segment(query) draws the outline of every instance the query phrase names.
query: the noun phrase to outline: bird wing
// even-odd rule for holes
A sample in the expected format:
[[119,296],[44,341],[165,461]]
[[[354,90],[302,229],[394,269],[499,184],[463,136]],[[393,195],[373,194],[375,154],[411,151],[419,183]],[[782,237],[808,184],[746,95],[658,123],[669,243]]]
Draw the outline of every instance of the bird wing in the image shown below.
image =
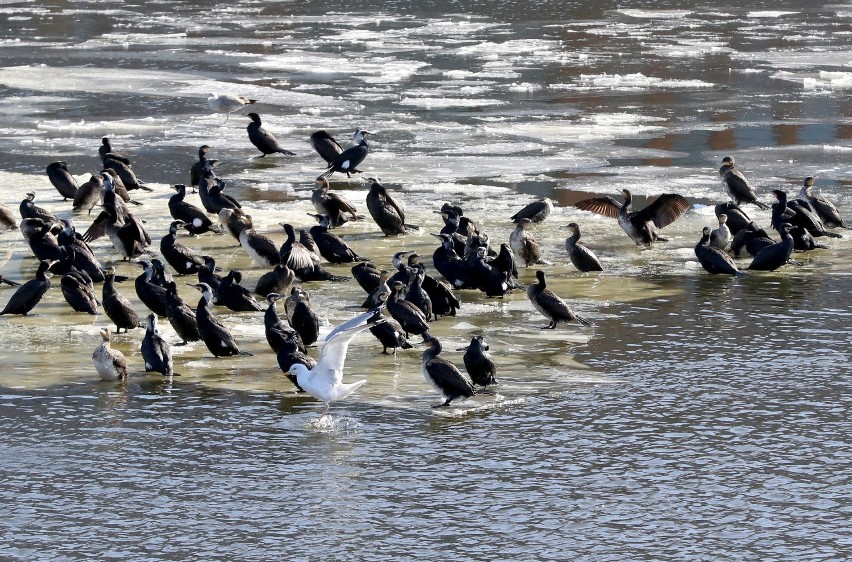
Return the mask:
[[609,196],[586,199],[578,202],[574,205],[579,209],[584,210],[597,214],[611,218],[617,218],[622,205],[610,197]]
[[453,363],[439,356],[430,360],[425,367],[437,386],[447,395],[451,396],[456,394],[464,396],[472,393],[473,389],[473,385],[461,372]]
[[540,213],[542,213],[546,207],[546,204],[542,201],[536,201],[527,205],[511,217],[509,218],[516,223],[523,218],[529,218],[531,219]]
[[357,316],[340,324],[333,329],[326,338],[320,352],[317,364],[317,371],[330,378],[330,382],[338,384],[342,381],[342,372],[349,344],[356,334],[370,327],[377,322],[382,321],[381,309],[377,308]]
[[662,228],[670,224],[679,218],[687,211],[690,206],[689,202],[682,196],[677,194],[662,194],[650,204],[641,210],[636,212],[636,215],[643,219],[643,222],[652,221],[658,228]]
[[92,224],[83,235],[83,240],[86,242],[90,242],[103,236],[106,234],[107,226],[110,219],[109,213],[103,210],[96,218]]
[[390,207],[395,210],[400,218],[400,220],[404,222],[405,218],[405,214],[404,207],[397,203],[391,195],[386,193],[384,196],[385,200],[386,207]]

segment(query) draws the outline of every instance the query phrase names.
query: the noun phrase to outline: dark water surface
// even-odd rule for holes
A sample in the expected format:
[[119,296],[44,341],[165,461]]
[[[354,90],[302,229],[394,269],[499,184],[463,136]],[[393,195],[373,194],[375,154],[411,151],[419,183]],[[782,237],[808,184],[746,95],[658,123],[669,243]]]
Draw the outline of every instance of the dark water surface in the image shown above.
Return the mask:
[[[100,383],[90,360],[106,318],[73,314],[55,285],[30,317],[0,317],[0,506],[0,558],[12,560],[846,560],[852,554],[850,413],[850,235],[826,241],[829,248],[794,256],[803,265],[734,279],[708,275],[692,253],[703,226],[715,224],[712,205],[726,198],[716,171],[723,156],[734,155],[765,203],[775,187],[796,194],[805,175],[818,176],[816,189],[851,217],[852,7],[825,3],[756,3],[740,8],[697,3],[456,2],[328,3],[68,2],[0,5],[0,202],[15,209],[27,191],[36,191],[36,202],[66,217],[74,215],[43,174],[47,163],[63,159],[82,181],[100,168],[96,150],[105,135],[153,188],[132,211],[144,219],[156,245],[167,230],[169,185],[186,182],[198,145],[211,144],[219,175],[250,212],[258,229],[281,243],[280,221],[308,227],[313,178],[324,169],[306,139],[322,127],[347,146],[356,127],[375,132],[363,172],[378,177],[407,205],[408,220],[422,229],[403,237],[385,239],[369,219],[338,229],[357,252],[387,267],[395,250],[416,250],[430,269],[442,202],[459,202],[497,245],[513,230],[508,217],[537,195],[553,197],[558,208],[532,232],[543,245],[551,287],[596,324],[589,329],[567,324],[550,332],[521,291],[497,301],[463,290],[460,315],[435,321],[433,330],[457,365],[472,334],[483,334],[499,366],[497,391],[435,411],[439,398],[422,378],[419,348],[384,357],[369,333],[353,340],[345,378],[369,382],[320,421],[321,403],[293,391],[265,342],[261,313],[220,313],[250,357],[212,359],[201,343],[175,349],[177,378],[142,373],[141,329],[115,337],[114,346],[127,355],[132,373],[126,383]],[[614,195],[632,189],[639,205],[661,192],[680,192],[694,207],[664,232],[672,241],[647,249],[637,248],[613,221],[574,209],[572,203],[595,194]],[[265,125],[298,156],[258,159],[245,134],[245,109],[223,122],[205,103],[209,91],[254,97]],[[349,283],[307,285],[323,320],[322,334],[357,313],[363,291]],[[263,272],[228,238],[207,235],[180,241],[215,256],[224,269],[242,269],[250,287]],[[574,220],[605,265],[602,274],[580,274],[566,260],[563,225]],[[0,273],[13,279],[29,279],[37,266],[19,232],[0,233]],[[331,185],[364,209],[365,183],[335,175]],[[119,258],[107,239],[92,244],[105,261]],[[746,208],[759,225],[768,226],[769,212]],[[137,276],[138,266],[117,262],[119,274]],[[119,289],[143,310],[129,282]],[[77,228],[85,231],[93,217],[77,215]],[[182,296],[194,304],[198,296],[182,284]],[[0,303],[13,293],[3,285]]]

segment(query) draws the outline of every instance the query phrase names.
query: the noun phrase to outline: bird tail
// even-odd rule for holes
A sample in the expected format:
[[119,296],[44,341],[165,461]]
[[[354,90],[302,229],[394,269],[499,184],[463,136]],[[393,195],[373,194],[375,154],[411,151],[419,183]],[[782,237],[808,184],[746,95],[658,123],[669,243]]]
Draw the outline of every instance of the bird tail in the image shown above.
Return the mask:
[[254,99],[246,99],[246,103],[249,104],[253,104],[257,103],[258,100]]
[[577,320],[581,325],[586,326],[592,326],[595,324],[589,320],[583,317],[576,315],[575,315]]
[[351,394],[361,386],[367,382],[367,380],[362,380],[349,384],[342,384],[336,398],[337,400],[341,400],[345,398]]

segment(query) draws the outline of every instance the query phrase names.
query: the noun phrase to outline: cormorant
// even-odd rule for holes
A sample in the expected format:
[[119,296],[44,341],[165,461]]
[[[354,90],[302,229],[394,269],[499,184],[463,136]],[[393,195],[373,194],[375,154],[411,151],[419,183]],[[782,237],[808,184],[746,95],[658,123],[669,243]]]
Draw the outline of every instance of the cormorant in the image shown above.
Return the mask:
[[178,345],[185,345],[189,342],[197,341],[201,339],[195,311],[188,305],[184,301],[178,294],[176,285],[174,281],[170,281],[165,284],[166,296],[165,294],[166,311],[166,315],[171,325],[182,341]]
[[571,232],[565,243],[565,248],[569,256],[571,262],[577,270],[584,272],[595,271],[603,271],[600,261],[593,251],[579,241],[581,236],[579,225],[573,221],[565,227]]
[[329,182],[325,177],[321,176],[316,179],[317,186],[312,193],[311,198],[312,203],[317,213],[328,216],[330,220],[330,227],[338,227],[350,220],[356,220],[357,218],[355,206],[343,196],[329,191]]
[[523,266],[528,267],[532,265],[545,263],[541,257],[541,250],[540,246],[528,229],[532,221],[528,218],[522,218],[517,221],[517,226],[510,235],[509,240],[510,246],[515,255]]
[[51,283],[48,272],[49,268],[56,262],[46,260],[42,260],[39,265],[34,278],[19,286],[12,295],[2,311],[0,311],[0,315],[10,314],[26,316],[39,302],[50,287]]
[[62,161],[58,161],[52,163],[47,166],[46,171],[49,180],[63,198],[63,200],[74,199],[78,188],[78,183],[74,177],[69,172],[66,162]]
[[296,278],[294,273],[287,265],[277,264],[272,270],[263,274],[258,280],[253,293],[263,296],[273,293],[285,294],[293,284]]
[[544,221],[551,213],[554,207],[551,199],[544,197],[525,206],[511,217],[512,223],[518,223],[523,218],[528,218],[533,223],[538,223]]
[[84,312],[91,315],[98,315],[98,301],[95,295],[91,278],[87,274],[80,272],[77,268],[73,268],[63,275],[60,281],[60,287],[64,298],[74,311],[79,312]]
[[327,164],[331,165],[338,155],[342,153],[343,149],[335,139],[325,130],[320,130],[310,134],[310,144],[319,155],[325,160]]
[[204,264],[203,258],[197,254],[190,248],[176,241],[178,229],[186,225],[183,221],[178,220],[172,222],[169,228],[169,232],[161,239],[160,248],[160,252],[168,263],[178,274],[183,275],[195,274]]
[[845,224],[839,212],[833,203],[821,196],[816,196],[812,194],[812,188],[816,178],[809,176],[804,179],[803,186],[800,191],[799,196],[801,199],[809,204],[811,210],[815,212],[821,219],[826,227],[831,228],[851,228]]
[[115,269],[110,267],[106,270],[104,283],[102,287],[102,305],[105,313],[116,326],[116,333],[120,333],[122,327],[126,332],[130,329],[139,327],[139,317],[129,300],[116,290],[114,285],[115,277]]
[[60,224],[59,218],[53,213],[42,207],[35,205],[34,201],[35,197],[35,192],[28,192],[19,205],[19,209],[22,219],[33,218],[37,218],[42,220],[47,223]]
[[793,228],[789,223],[780,225],[779,232],[782,238],[780,242],[767,246],[760,250],[754,258],[748,269],[752,270],[773,271],[788,263],[794,247],[794,241],[790,233]]
[[356,145],[345,150],[329,163],[329,167],[321,176],[328,178],[335,171],[346,174],[350,178],[352,173],[361,173],[357,168],[366,157],[369,151],[369,147],[367,142],[366,137],[373,133],[363,130],[357,130],[354,134],[354,140]]
[[702,237],[694,248],[694,252],[699,262],[706,271],[712,274],[745,275],[737,267],[731,258],[723,250],[713,246],[711,242],[712,236],[710,227],[704,227]]
[[437,338],[427,334],[424,340],[429,346],[423,353],[423,372],[425,379],[445,398],[444,402],[433,407],[449,406],[452,401],[458,398],[467,398],[476,395],[475,387],[472,382],[464,376],[454,364],[439,355],[443,349]]
[[428,320],[420,309],[412,303],[402,298],[402,294],[406,286],[401,282],[397,281],[391,288],[391,293],[387,300],[387,309],[391,316],[400,323],[407,336],[411,334],[424,336],[424,340],[428,335]]
[[261,157],[271,154],[278,153],[286,155],[295,155],[294,153],[283,148],[274,136],[265,129],[261,124],[261,117],[256,113],[249,113],[248,116],[252,121],[247,127],[248,136],[251,143],[262,153]]
[[492,356],[488,353],[489,347],[484,341],[482,336],[473,336],[468,347],[464,348],[465,353],[463,357],[465,368],[474,385],[485,387],[498,384],[496,377],[497,368]]
[[100,199],[104,186],[102,174],[94,174],[90,176],[89,180],[80,185],[76,191],[73,200],[73,211],[88,211],[90,214],[92,209],[96,206]]
[[366,203],[370,214],[383,233],[387,236],[405,234],[408,229],[414,227],[405,224],[405,209],[387,192],[386,188],[377,181],[373,180],[370,186],[369,191],[366,197]]
[[719,169],[719,174],[731,199],[737,204],[753,203],[762,209],[768,209],[769,206],[759,201],[752,187],[741,172],[735,168],[735,162],[733,157],[726,156],[723,160]]
[[591,198],[575,203],[577,208],[612,218],[617,218],[620,226],[637,245],[650,244],[656,241],[668,241],[657,233],[657,228],[663,228],[681,217],[689,207],[689,203],[684,197],[677,194],[663,194],[641,210],[632,210],[632,196],[629,190],[623,189],[624,202],[620,205],[610,197]]
[[718,228],[714,229],[710,232],[709,245],[720,250],[724,251],[732,240],[732,233],[727,224],[727,215],[723,213],[717,216],[718,224]]
[[212,221],[202,209],[186,201],[185,202],[186,190],[185,184],[175,184],[174,188],[176,192],[168,201],[168,206],[171,216],[176,220],[184,222],[186,230],[191,234],[196,235],[211,231],[221,235],[222,231],[216,226],[214,226]]
[[334,234],[329,232],[330,220],[328,215],[308,214],[317,219],[320,224],[310,228],[309,233],[315,242],[319,251],[319,254],[329,262],[334,264],[349,263],[357,261],[364,261],[364,259],[357,255],[344,241]]
[[215,159],[208,158],[207,155],[212,147],[205,144],[199,147],[198,152],[198,160],[193,163],[190,169],[190,185],[194,188],[200,183],[205,167],[209,167],[212,169],[219,161]]
[[171,349],[167,341],[158,333],[157,316],[151,312],[147,318],[147,322],[146,333],[140,345],[140,351],[143,358],[146,372],[158,372],[167,377],[171,377],[174,373]]
[[776,243],[773,239],[769,237],[765,230],[759,227],[752,221],[745,227],[739,230],[733,238],[730,249],[736,258],[742,257],[742,250],[745,249],[748,254],[753,257],[763,248]]
[[159,316],[166,316],[165,290],[163,286],[158,285],[152,282],[155,273],[155,269],[151,262],[147,260],[141,260],[137,263],[143,268],[143,272],[135,280],[135,288],[137,295],[144,305]]
[[111,336],[108,328],[104,328],[99,331],[103,341],[95,350],[92,355],[93,364],[101,379],[105,381],[113,381],[125,379],[128,375],[126,357],[119,351],[111,348],[110,343]]
[[201,297],[196,309],[196,317],[201,338],[210,352],[215,357],[242,355],[250,355],[248,352],[241,352],[228,328],[213,314],[211,307],[213,296],[210,286],[204,283],[190,284],[201,292]]
[[217,300],[217,304],[226,306],[229,309],[237,312],[246,311],[261,311],[262,307],[253,297],[251,291],[240,284],[242,280],[242,273],[238,270],[231,270],[227,275],[223,277],[216,294]]
[[310,302],[305,292],[298,288],[293,288],[291,294],[294,298],[295,303],[290,309],[290,304],[287,302],[287,313],[289,322],[291,326],[299,335],[304,345],[309,346],[316,342],[319,336],[319,319],[317,315],[310,306]]
[[718,218],[721,214],[725,214],[727,218],[726,223],[732,235],[736,235],[740,230],[747,227],[752,221],[746,213],[734,202],[717,203],[714,208],[715,216]]
[[545,328],[550,329],[555,328],[558,322],[576,321],[584,326],[589,326],[593,324],[590,321],[577,315],[565,301],[547,288],[545,277],[545,273],[541,270],[536,270],[536,276],[539,283],[531,284],[527,287],[527,295],[536,310],[549,319],[551,323]]

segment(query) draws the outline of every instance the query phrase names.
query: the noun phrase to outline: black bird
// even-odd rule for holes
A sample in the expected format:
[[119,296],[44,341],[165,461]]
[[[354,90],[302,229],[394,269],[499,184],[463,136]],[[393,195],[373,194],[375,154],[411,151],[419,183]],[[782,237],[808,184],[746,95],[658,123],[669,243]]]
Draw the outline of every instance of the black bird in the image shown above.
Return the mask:
[[571,262],[577,270],[584,272],[595,271],[602,271],[603,269],[599,260],[592,250],[579,241],[581,236],[579,225],[573,222],[565,226],[571,233],[565,242],[565,248],[568,253]]
[[191,234],[196,235],[211,231],[221,235],[221,229],[213,224],[212,220],[208,216],[202,209],[186,201],[185,202],[186,190],[185,184],[175,184],[174,188],[176,192],[169,200],[168,207],[171,215],[174,219],[185,223],[185,229]]
[[330,227],[338,227],[350,220],[357,220],[356,208],[351,202],[341,195],[329,191],[330,186],[328,181],[325,177],[321,176],[316,179],[317,187],[312,191],[311,200],[313,205],[317,213],[328,216],[330,220]]
[[380,271],[379,283],[368,295],[365,301],[362,303],[361,308],[372,309],[384,303],[391,294],[391,290],[388,282],[390,278],[390,271],[385,269]]
[[[72,265],[89,276],[94,283],[99,283],[105,281],[105,272],[100,263],[89,246],[76,231],[73,222],[70,218],[62,220],[64,227],[62,231],[57,234],[57,242],[64,251],[67,256],[71,256],[72,261]],[[123,281],[127,279],[125,276],[118,276],[115,281]]]
[[433,314],[433,308],[431,299],[428,293],[422,286],[426,276],[425,268],[422,264],[418,264],[419,267],[409,268],[412,272],[407,285],[405,295],[405,300],[417,306],[423,313],[428,322],[434,319],[438,319]]
[[424,336],[424,341],[428,334],[428,320],[420,309],[412,303],[401,297],[405,289],[405,285],[397,280],[391,288],[391,293],[387,301],[387,310],[390,315],[400,323],[407,336],[411,334]]
[[733,238],[730,249],[735,257],[742,257],[743,248],[752,257],[756,256],[759,251],[765,247],[770,245],[775,244],[775,240],[769,237],[765,230],[759,227],[752,221],[745,227],[739,230]]
[[794,241],[790,233],[792,226],[786,223],[780,226],[779,232],[782,238],[780,242],[767,246],[760,250],[754,258],[748,269],[752,270],[773,271],[790,262],[790,257],[794,248]]
[[60,224],[59,218],[53,213],[42,207],[35,205],[34,201],[35,197],[35,192],[28,192],[25,197],[21,202],[19,206],[20,215],[22,219],[33,218],[37,218],[42,220],[47,223]]
[[485,293],[489,297],[503,297],[511,288],[508,282],[506,273],[494,267],[488,262],[487,253],[487,248],[483,247],[478,247],[475,254],[470,256],[465,260],[468,267],[469,275],[477,289]]
[[166,291],[163,286],[158,285],[152,282],[155,273],[155,269],[151,262],[147,260],[141,260],[137,263],[143,268],[143,272],[135,280],[135,288],[137,295],[144,305],[159,316],[167,316],[165,297]]
[[255,294],[263,296],[272,293],[285,294],[290,288],[296,280],[295,274],[290,268],[285,265],[277,264],[272,270],[263,274],[257,281],[254,291]]
[[247,127],[248,136],[251,143],[262,153],[260,157],[276,153],[280,153],[286,155],[295,155],[294,153],[283,148],[274,136],[265,129],[261,124],[261,119],[258,114],[252,112],[247,115],[252,121]]
[[711,229],[705,226],[701,238],[694,248],[694,252],[699,262],[706,271],[712,274],[725,274],[739,276],[745,274],[738,269],[736,265],[727,253],[711,244]]
[[126,333],[130,329],[139,327],[139,317],[129,300],[116,290],[114,283],[115,281],[115,269],[111,267],[106,270],[104,283],[102,287],[102,304],[104,312],[116,326],[116,334],[120,333],[122,327]]
[[280,263],[288,266],[301,281],[342,281],[348,279],[348,277],[333,275],[323,268],[320,262],[320,257],[309,250],[295,238],[295,231],[291,224],[281,223],[287,236],[279,251]]
[[389,194],[384,186],[374,179],[370,186],[369,191],[366,197],[366,203],[371,216],[382,231],[386,236],[399,235],[404,234],[409,230],[417,227],[405,224],[405,208],[399,203]]
[[210,286],[214,296],[213,304],[218,304],[216,297],[220,285],[222,280],[222,277],[216,273],[217,269],[214,258],[205,254],[203,257],[204,265],[198,272],[198,278],[200,283],[205,283]]
[[804,179],[803,186],[800,191],[799,198],[808,203],[811,210],[817,214],[821,219],[826,227],[831,228],[850,228],[845,223],[839,212],[833,203],[821,196],[817,196],[813,195],[812,190],[816,178],[809,176]]
[[176,241],[178,229],[186,225],[183,221],[172,221],[168,233],[161,239],[160,248],[160,252],[172,268],[180,275],[184,275],[195,274],[204,264],[203,258],[197,254],[190,248]]
[[114,190],[117,196],[121,198],[126,203],[131,203],[135,205],[142,205],[140,202],[133,200],[128,190],[114,169],[108,168],[104,168],[100,173],[101,175],[108,174],[112,181]]
[[577,208],[612,218],[617,218],[620,226],[637,245],[650,244],[656,241],[668,241],[657,233],[657,229],[667,226],[682,216],[690,206],[685,198],[677,194],[663,194],[642,209],[636,211],[632,210],[632,196],[629,190],[623,189],[624,202],[620,204],[610,197],[591,198],[575,203]]
[[298,333],[285,324],[278,314],[276,307],[276,301],[280,297],[280,293],[268,293],[266,298],[268,306],[264,314],[264,321],[265,335],[268,343],[273,351],[277,352],[289,342],[292,341],[296,342],[297,348],[302,352],[306,351]]
[[488,353],[489,347],[484,341],[482,336],[473,336],[468,347],[464,348],[463,361],[467,372],[474,384],[483,387],[499,384],[496,378],[497,368],[492,356]]
[[712,229],[710,233],[709,244],[713,247],[724,251],[732,240],[732,233],[730,229],[727,225],[727,215],[723,213],[717,216],[718,226],[716,229]]
[[545,328],[550,329],[554,329],[559,322],[576,321],[584,326],[589,326],[593,324],[590,321],[577,315],[565,301],[547,288],[544,271],[539,270],[535,272],[539,283],[531,284],[527,287],[527,295],[536,310],[549,319],[551,323]]
[[[805,228],[814,237],[821,237],[825,236],[835,238],[842,238],[840,234],[828,231],[818,213],[813,210],[809,201],[800,199],[789,200],[783,190],[773,190],[773,193],[781,200],[779,193],[784,193],[783,197],[786,203],[787,210],[784,214],[785,218],[795,227]],[[775,205],[773,205],[773,220],[775,217]]]
[[380,284],[380,280],[381,272],[371,260],[354,265],[351,269],[352,276],[365,292],[370,293]]
[[426,380],[444,397],[445,401],[433,407],[449,406],[452,401],[458,398],[467,398],[473,396],[476,392],[473,383],[463,375],[459,369],[451,362],[439,356],[443,348],[437,338],[427,335],[424,340],[429,346],[423,353],[423,373]]
[[229,330],[213,313],[211,307],[213,296],[211,288],[204,283],[190,284],[201,292],[201,297],[196,309],[196,317],[201,338],[210,352],[215,357],[242,355],[251,355],[249,352],[241,352]]
[[291,326],[298,334],[305,346],[310,346],[318,340],[319,332],[319,318],[315,312],[311,307],[306,293],[298,287],[294,287],[291,292],[292,299],[287,304],[287,308],[288,319]]
[[40,263],[34,278],[19,286],[12,295],[2,311],[0,311],[0,315],[10,314],[26,316],[39,302],[50,287],[51,283],[49,277],[48,270],[54,262],[43,260]]
[[361,173],[356,167],[361,164],[369,152],[369,148],[366,137],[373,133],[363,130],[357,130],[354,134],[354,140],[356,145],[345,150],[330,162],[328,168],[322,175],[322,177],[328,177],[335,172],[345,173],[350,178],[352,173]]
[[[807,251],[817,248],[825,248],[826,246],[817,244],[813,237],[829,235],[817,215],[802,206],[789,205],[786,192],[780,189],[776,189],[771,192],[776,196],[777,200],[772,206],[771,226],[780,232],[781,224],[791,224],[790,236],[794,239],[794,250]],[[830,236],[840,236],[835,233],[831,233]]]
[[511,219],[513,223],[518,223],[523,218],[528,218],[533,223],[538,223],[544,221],[551,213],[554,207],[552,201],[546,197],[528,204],[512,216]]
[[242,273],[238,270],[231,270],[221,281],[216,295],[217,299],[217,304],[225,306],[231,310],[238,312],[245,311],[259,311],[263,310],[261,306],[254,298],[250,290],[240,284],[242,280]]
[[201,180],[205,168],[211,168],[218,164],[219,160],[208,158],[207,155],[212,147],[205,144],[199,147],[198,152],[198,160],[193,163],[190,169],[190,184],[193,188],[198,186]]
[[472,278],[469,265],[456,253],[452,236],[447,234],[438,234],[432,233],[432,235],[440,239],[442,244],[433,252],[433,264],[435,268],[451,285],[454,289],[475,289],[477,286]]
[[762,209],[768,209],[769,206],[759,201],[752,187],[741,172],[735,168],[735,162],[733,157],[726,156],[723,160],[719,169],[719,174],[731,199],[737,204],[753,203]]
[[165,287],[165,284],[170,281],[174,281],[172,274],[167,271],[163,262],[158,258],[152,258],[151,262],[154,272],[152,276],[152,281],[155,285],[159,285],[161,287]]
[[199,341],[201,338],[195,311],[188,305],[184,301],[178,294],[176,285],[174,281],[166,282],[164,287],[166,291],[165,301],[166,303],[166,315],[171,325],[182,341],[178,345],[185,345],[189,342]]
[[98,315],[98,301],[95,295],[91,278],[87,275],[74,268],[62,276],[60,283],[61,292],[66,301],[75,312],[84,312],[91,315]]
[[8,279],[7,279],[1,275],[0,276],[0,284],[4,284],[15,287],[20,286],[21,284],[15,281]]
[[383,316],[386,321],[375,324],[369,328],[370,332],[377,338],[383,347],[383,354],[388,355],[387,349],[391,347],[395,356],[398,349],[409,349],[413,347],[406,337],[405,332],[401,325],[396,320],[391,317]]
[[227,208],[237,209],[242,207],[239,201],[231,195],[222,193],[226,186],[225,180],[219,178],[215,178],[208,188],[208,203],[210,206],[209,211],[217,215],[222,209]]
[[103,162],[109,158],[123,163],[127,165],[131,164],[130,160],[124,155],[113,150],[110,139],[107,137],[103,137],[101,146],[98,147],[99,156]]
[[447,284],[426,273],[422,283],[422,287],[427,293],[431,301],[433,314],[435,319],[441,316],[455,316],[457,309],[461,307],[461,303],[452,290]]
[[320,130],[310,134],[310,144],[319,155],[327,164],[331,165],[334,160],[343,152],[343,148],[339,144],[326,130]]
[[170,345],[158,332],[157,320],[157,316],[152,313],[147,318],[146,333],[140,345],[140,351],[143,359],[146,372],[158,372],[167,377],[174,376],[173,361]]
[[[298,384],[296,376],[288,373],[291,366],[297,363],[304,365],[307,369],[314,369],[317,363],[314,359],[301,350],[294,338],[287,339],[287,335],[282,335],[283,343],[276,353],[276,357],[279,367],[285,375],[295,386],[301,393],[304,390]],[[298,334],[293,333],[297,339]]]
[[204,166],[202,172],[202,176],[197,186],[198,193],[200,201],[205,210],[209,213],[218,214],[221,208],[218,204],[214,206],[214,202],[211,198],[211,190],[217,183],[217,178],[213,170],[213,165],[208,161]]
[[279,251],[279,247],[268,237],[259,233],[252,227],[248,227],[243,229],[239,234],[238,239],[242,247],[253,260],[256,263],[262,267],[269,267],[279,265],[281,258]]
[[63,261],[65,253],[59,244],[57,235],[62,229],[61,223],[55,223],[37,218],[28,218],[21,221],[20,231],[35,257],[39,260],[54,260],[59,263]]
[[131,166],[120,160],[108,155],[103,162],[105,168],[114,170],[127,190],[132,190],[141,189],[147,191],[152,191],[146,186],[144,182],[137,177]]
[[309,233],[315,242],[320,255],[329,262],[335,264],[356,262],[366,260],[356,254],[344,241],[334,234],[329,231],[331,219],[326,215],[312,214],[308,214],[318,220],[319,224],[310,228]]
[[77,181],[69,172],[66,162],[62,161],[58,161],[52,163],[47,166],[46,171],[49,180],[63,198],[63,200],[74,199],[79,186]]
[[126,205],[116,197],[113,183],[109,175],[104,175],[104,209],[83,236],[84,241],[89,242],[107,234],[116,250],[118,250],[124,260],[138,257],[144,253],[146,248],[151,244],[151,240],[141,221],[128,212]]
[[99,202],[104,185],[102,174],[93,174],[88,181],[79,186],[75,193],[73,200],[73,211],[86,211],[90,212]]
[[715,204],[714,211],[717,218],[723,214],[727,216],[726,223],[731,233],[733,237],[742,229],[747,227],[752,221],[750,217],[735,203],[729,202]]
[[233,209],[227,208],[219,210],[218,217],[220,222],[225,228],[228,233],[239,242],[241,232],[248,228],[253,228],[253,222],[251,216],[246,214],[243,210],[238,208]]

